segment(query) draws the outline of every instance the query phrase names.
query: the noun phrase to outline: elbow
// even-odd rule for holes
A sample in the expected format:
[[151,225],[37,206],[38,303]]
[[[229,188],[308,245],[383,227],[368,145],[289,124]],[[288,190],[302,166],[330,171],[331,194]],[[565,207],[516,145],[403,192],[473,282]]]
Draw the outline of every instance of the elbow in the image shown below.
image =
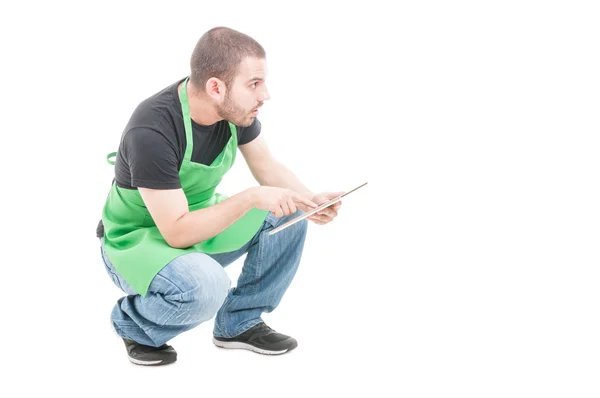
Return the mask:
[[162,234],[163,238],[170,247],[178,249],[183,249],[187,248],[191,246],[191,244],[185,240],[183,234],[177,231],[170,231]]
[[189,247],[193,245],[189,240],[184,232],[185,232],[181,225],[180,220],[184,217],[182,216],[166,228],[159,229],[163,238],[170,247],[178,249],[184,249]]
[[178,249],[185,249],[191,246],[193,246],[188,242],[187,242],[178,234],[173,234],[165,236],[164,237],[164,238],[166,242],[170,247]]
[[180,245],[181,247],[180,239],[177,238],[176,235],[172,234],[163,234],[163,238],[170,247],[175,248],[181,248]]
[[178,240],[173,238],[165,238],[166,243],[171,247],[174,248],[179,249],[183,249],[187,247],[188,247]]

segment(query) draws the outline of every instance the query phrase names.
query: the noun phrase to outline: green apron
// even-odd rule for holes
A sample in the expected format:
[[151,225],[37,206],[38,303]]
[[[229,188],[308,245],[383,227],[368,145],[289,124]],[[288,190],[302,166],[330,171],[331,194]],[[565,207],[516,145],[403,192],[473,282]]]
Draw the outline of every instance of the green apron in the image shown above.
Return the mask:
[[[259,230],[269,211],[253,208],[240,219],[218,235],[185,249],[179,249],[169,246],[158,229],[144,203],[138,190],[119,188],[114,181],[103,210],[102,219],[104,226],[104,248],[109,259],[119,273],[138,294],[145,296],[149,286],[153,279],[163,267],[177,257],[190,252],[221,253],[237,250],[253,238]],[[192,126],[186,88],[189,77],[184,82],[180,90],[181,105],[186,136],[186,148],[184,157],[179,173],[181,184],[189,205],[189,212],[211,206],[225,200],[227,196],[215,192],[217,186],[234,163],[237,151],[237,134],[235,125],[229,123],[231,135],[224,149],[210,166],[192,162],[193,141]]]

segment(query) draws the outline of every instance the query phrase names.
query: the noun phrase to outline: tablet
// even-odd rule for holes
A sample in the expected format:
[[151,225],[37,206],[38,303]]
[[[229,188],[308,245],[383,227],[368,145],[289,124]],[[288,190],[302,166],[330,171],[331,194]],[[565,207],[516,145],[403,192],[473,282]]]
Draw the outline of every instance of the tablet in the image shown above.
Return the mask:
[[353,189],[318,206],[318,207],[311,210],[287,222],[268,232],[269,235],[272,235],[316,213],[321,210],[334,204],[338,202],[345,196],[368,184],[366,182]]

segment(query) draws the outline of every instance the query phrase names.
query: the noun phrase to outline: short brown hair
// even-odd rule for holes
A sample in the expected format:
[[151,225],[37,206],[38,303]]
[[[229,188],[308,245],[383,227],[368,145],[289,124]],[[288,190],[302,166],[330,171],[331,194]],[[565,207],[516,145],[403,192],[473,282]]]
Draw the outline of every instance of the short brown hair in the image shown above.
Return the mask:
[[259,43],[249,36],[235,30],[225,27],[216,27],[204,33],[197,43],[192,54],[191,61],[191,75],[190,80],[199,89],[203,90],[208,79],[215,77],[225,82],[226,86],[229,87],[233,81],[242,60],[247,57],[266,58],[266,54],[264,49]]

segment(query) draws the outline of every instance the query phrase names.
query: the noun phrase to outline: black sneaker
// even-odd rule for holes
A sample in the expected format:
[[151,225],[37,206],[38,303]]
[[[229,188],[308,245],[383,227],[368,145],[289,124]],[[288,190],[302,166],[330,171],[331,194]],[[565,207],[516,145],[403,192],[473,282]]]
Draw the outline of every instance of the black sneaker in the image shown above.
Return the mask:
[[169,364],[175,362],[177,358],[177,354],[174,348],[166,344],[159,347],[154,347],[140,344],[132,340],[123,339],[128,353],[128,357],[131,362],[138,365],[155,366]]
[[232,338],[228,338],[213,336],[213,343],[217,346],[222,348],[241,349],[247,349],[261,354],[274,355],[283,354],[292,350],[297,347],[298,343],[294,338],[277,332],[270,328],[264,322],[258,324],[241,334]]

